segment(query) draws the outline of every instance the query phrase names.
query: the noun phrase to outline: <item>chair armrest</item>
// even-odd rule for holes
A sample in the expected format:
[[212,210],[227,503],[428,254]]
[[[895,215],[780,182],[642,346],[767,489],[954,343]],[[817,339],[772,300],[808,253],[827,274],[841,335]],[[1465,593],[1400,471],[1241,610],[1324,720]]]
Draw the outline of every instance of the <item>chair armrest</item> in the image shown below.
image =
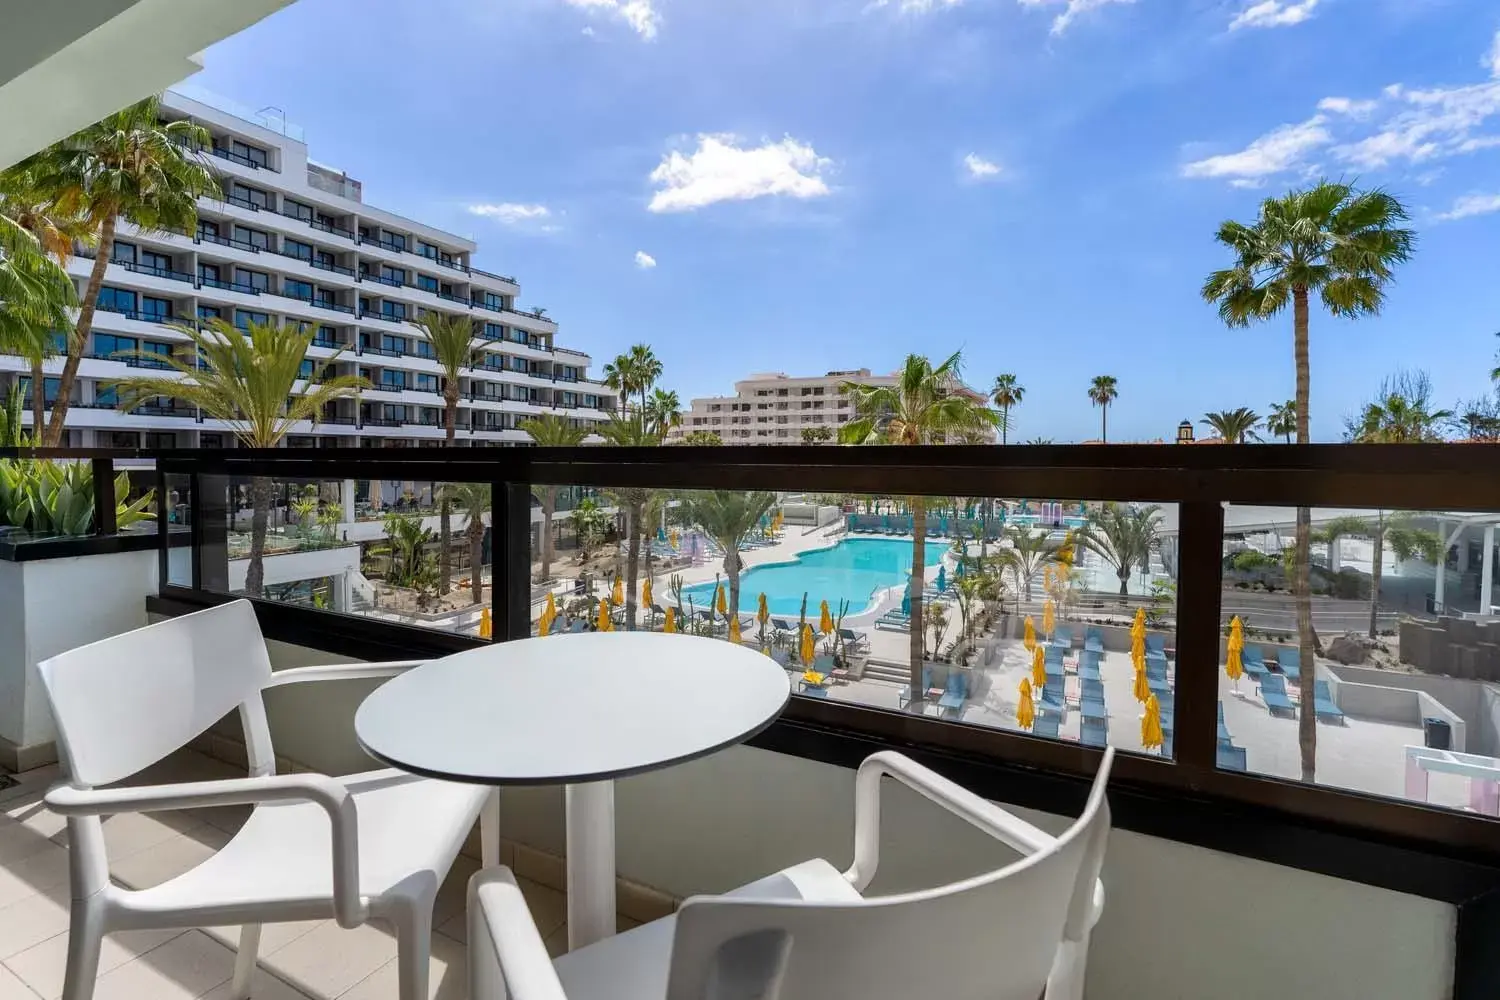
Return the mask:
[[329,816],[332,833],[333,890],[335,912],[340,925],[349,928],[364,923],[368,914],[366,901],[360,896],[357,805],[346,787],[334,778],[312,772],[173,784],[94,789],[61,784],[50,789],[43,800],[50,809],[63,816],[92,816],[130,812],[153,812],[205,807],[307,800],[321,807]]
[[394,677],[410,669],[431,661],[423,660],[409,660],[372,663],[356,663],[321,665],[287,669],[274,672],[263,689],[298,683],[317,682],[331,680],[344,680],[386,678]]
[[510,1000],[566,1000],[566,996],[541,936],[513,874],[504,865],[478,871],[468,882],[468,928],[469,996],[482,999],[506,997]]

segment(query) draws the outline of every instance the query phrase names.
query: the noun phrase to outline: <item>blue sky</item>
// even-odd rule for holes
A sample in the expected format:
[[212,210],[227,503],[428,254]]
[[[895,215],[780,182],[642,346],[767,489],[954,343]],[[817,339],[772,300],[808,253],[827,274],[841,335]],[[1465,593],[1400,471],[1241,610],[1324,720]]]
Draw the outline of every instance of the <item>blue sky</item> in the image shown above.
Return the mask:
[[964,353],[967,381],[987,387],[998,372],[1015,372],[1028,390],[1014,433],[1066,441],[1097,436],[1098,417],[1084,394],[1092,375],[1115,374],[1121,395],[1110,416],[1111,439],[1170,438],[1179,419],[1243,405],[1260,411],[1294,393],[1290,319],[1230,332],[1197,294],[1205,274],[1227,261],[1211,237],[1223,218],[1251,219],[1261,198],[1322,174],[1388,187],[1408,201],[1422,241],[1380,317],[1353,323],[1313,317],[1313,435],[1327,440],[1395,368],[1427,369],[1443,404],[1486,392],[1500,309],[1500,12],[1490,0],[303,0],[209,51],[196,85],[254,107],[274,104],[306,129],[313,157],[361,178],[369,202],[477,238],[480,266],[521,277],[523,306],[545,305],[561,324],[560,342],[593,353],[597,366],[635,341],[651,343],[682,398],[722,392],[751,371],[892,370],[906,353]]

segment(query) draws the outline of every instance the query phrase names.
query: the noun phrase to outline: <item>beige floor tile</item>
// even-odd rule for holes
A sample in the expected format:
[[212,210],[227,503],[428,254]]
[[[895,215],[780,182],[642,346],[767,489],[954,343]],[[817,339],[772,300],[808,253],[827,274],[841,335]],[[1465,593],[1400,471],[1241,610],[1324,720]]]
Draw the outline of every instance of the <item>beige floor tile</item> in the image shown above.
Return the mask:
[[396,957],[396,943],[391,935],[369,924],[347,931],[331,921],[292,942],[261,961],[262,966],[304,991],[330,998],[339,996]]
[[[114,862],[183,834],[193,821],[168,813],[153,814],[125,813],[107,817],[102,823],[107,856]],[[66,846],[69,840],[65,829],[52,840],[60,846]]]
[[23,858],[0,866],[0,908],[12,903],[66,882],[68,877],[67,852],[53,843]]
[[539,932],[544,938],[565,922],[567,914],[566,894],[523,878],[517,880]]
[[157,844],[118,860],[111,859],[111,875],[127,887],[138,889],[155,886],[191,869],[215,853],[216,848],[205,843],[195,835],[177,834]]
[[567,927],[565,923],[544,938],[544,943],[550,956],[556,958],[568,952],[568,938]]
[[19,979],[9,972],[4,966],[0,964],[0,1000],[38,1000],[37,996]]
[[6,803],[3,812],[9,818],[19,822],[44,838],[51,838],[62,832],[66,826],[66,821],[63,817],[52,812],[38,798],[14,803]]
[[457,914],[462,914],[466,907],[467,884],[469,879],[479,868],[479,863],[467,857],[459,856],[450,869],[448,876],[439,889],[434,904],[434,925],[440,924]]
[[[7,959],[5,964],[44,1000],[54,1000],[62,995],[68,936],[64,932]],[[107,935],[101,949],[99,971],[101,976],[163,945],[185,932],[174,929],[131,931]]]
[[[467,977],[466,954],[462,944],[440,935],[435,935],[432,944],[432,956],[429,975],[429,997],[433,1000],[467,1000]],[[344,994],[339,1000],[395,1000],[398,994],[397,963],[392,960]]]
[[97,982],[94,1000],[193,1000],[229,979],[233,969],[233,953],[208,936],[192,930],[100,977]]
[[7,816],[0,815],[0,865],[25,858],[44,849],[49,840],[31,828]]
[[[324,1000],[324,998],[315,998],[299,991],[290,985],[263,970],[258,970],[251,986],[251,1000]],[[232,993],[232,981],[221,984],[203,996],[202,1000],[230,1000]],[[394,994],[389,1000],[395,1000]]]
[[66,932],[69,920],[69,895],[65,886],[56,886],[43,893],[33,894],[0,909],[0,961],[53,937]]
[[[332,921],[313,921],[283,922],[263,925],[258,955],[262,960],[306,934]],[[237,952],[240,935],[240,926],[206,927],[205,932]]]

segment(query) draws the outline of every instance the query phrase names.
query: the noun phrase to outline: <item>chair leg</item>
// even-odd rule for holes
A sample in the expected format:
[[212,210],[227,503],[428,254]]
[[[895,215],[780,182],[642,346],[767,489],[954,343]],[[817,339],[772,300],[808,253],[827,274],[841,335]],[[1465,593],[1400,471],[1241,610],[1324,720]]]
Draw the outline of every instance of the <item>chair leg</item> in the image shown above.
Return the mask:
[[91,905],[92,900],[75,900],[71,902],[69,933],[62,1000],[92,1000],[104,930],[101,908]]
[[262,926],[258,924],[242,925],[233,978],[231,1000],[247,1000],[251,995],[253,978],[256,967]]
[[483,868],[489,868],[499,864],[499,831],[500,811],[499,788],[491,790],[481,810],[480,821],[481,860]]
[[433,899],[423,900],[415,900],[392,915],[397,940],[398,1000],[428,1000]]

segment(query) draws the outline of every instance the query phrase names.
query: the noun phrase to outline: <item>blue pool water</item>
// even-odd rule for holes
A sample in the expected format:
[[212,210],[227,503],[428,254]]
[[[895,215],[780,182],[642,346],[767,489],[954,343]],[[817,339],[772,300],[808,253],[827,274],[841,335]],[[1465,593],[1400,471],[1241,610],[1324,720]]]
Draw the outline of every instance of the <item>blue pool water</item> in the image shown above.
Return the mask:
[[[855,538],[844,540],[832,547],[805,553],[792,561],[756,567],[741,575],[740,613],[754,613],[760,593],[765,592],[770,613],[777,616],[798,615],[805,592],[810,616],[815,616],[820,602],[826,599],[836,615],[841,600],[847,600],[851,616],[866,611],[879,591],[904,585],[911,567],[911,540]],[[684,608],[690,596],[699,610],[708,607],[713,597],[714,584],[710,582],[683,588]],[[942,540],[928,540],[925,550],[926,566],[936,567],[948,547]],[[935,568],[925,574],[929,581],[935,578]]]

